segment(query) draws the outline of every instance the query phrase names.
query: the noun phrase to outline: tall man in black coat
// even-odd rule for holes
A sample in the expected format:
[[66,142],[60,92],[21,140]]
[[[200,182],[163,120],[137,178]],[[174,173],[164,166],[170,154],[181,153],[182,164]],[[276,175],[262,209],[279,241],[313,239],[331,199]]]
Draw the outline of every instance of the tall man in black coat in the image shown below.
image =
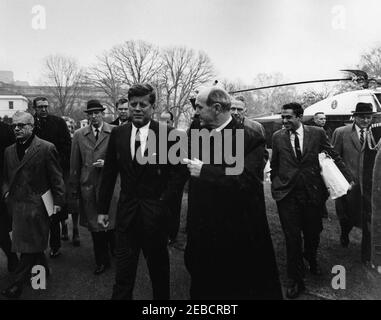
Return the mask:
[[[6,255],[8,259],[8,271],[11,272],[15,270],[18,263],[18,259],[17,254],[11,251],[11,240],[9,234],[11,230],[11,220],[10,216],[7,211],[7,208],[4,202],[4,199],[0,199],[0,246]],[[15,138],[10,126],[7,124],[0,121],[0,187],[3,183],[4,157],[4,152],[7,147],[11,145],[15,142]]]
[[[35,111],[35,116],[34,114],[35,121],[34,134],[40,138],[54,144],[58,152],[60,165],[63,171],[64,182],[66,183],[69,176],[70,164],[71,140],[70,133],[66,124],[65,120],[59,117],[49,114],[48,110],[49,108],[49,103],[46,97],[38,97],[33,100],[33,107]],[[61,241],[60,236],[60,221],[67,219],[67,205],[66,203],[60,213],[52,217],[50,229],[50,238],[49,243],[51,251],[49,256],[52,258],[58,257],[60,254]]]
[[[174,203],[178,204],[178,198],[181,190],[177,187],[174,178],[177,167],[169,164],[159,164],[160,154],[167,151],[159,148],[159,139],[167,139],[167,133],[173,129],[162,125],[151,119],[154,109],[156,96],[153,88],[148,84],[135,84],[128,91],[129,107],[133,121],[112,130],[105,159],[99,195],[98,212],[98,222],[105,227],[108,223],[108,217],[107,213],[118,173],[121,178],[121,190],[119,198],[115,227],[116,231],[116,277],[112,299],[132,299],[139,255],[142,250],[147,262],[153,289],[153,299],[169,299],[169,275],[168,236],[171,232],[170,227],[175,227],[172,221],[174,215],[180,212],[172,209]],[[149,163],[141,164],[143,154],[156,159],[156,164]],[[150,143],[153,139],[156,143],[155,151],[150,148]],[[159,131],[164,132],[164,136],[159,136]]]
[[[282,117],[284,128],[274,133],[272,141],[271,177],[272,183],[272,195],[277,204],[281,223],[285,236],[287,252],[287,272],[289,279],[287,294],[287,298],[295,298],[305,290],[304,281],[304,266],[303,257],[307,260],[312,274],[317,275],[322,274],[316,258],[322,229],[322,215],[323,205],[327,198],[327,190],[321,176],[318,154],[325,151],[330,155],[348,180],[353,183],[353,178],[340,157],[333,149],[323,128],[302,125],[303,109],[299,103],[290,103],[282,106]],[[304,253],[303,251],[302,232],[304,241]]]
[[[283,299],[273,247],[266,215],[262,180],[265,151],[265,140],[261,132],[238,122],[230,114],[231,101],[228,92],[216,87],[210,87],[199,92],[195,102],[196,112],[199,118],[199,125],[195,122],[189,133],[191,141],[188,157],[194,160],[184,159],[188,167],[187,178],[189,176],[187,242],[185,254],[185,264],[191,276],[191,299]],[[208,137],[221,134],[218,139],[210,139],[210,149],[203,144],[199,156],[193,147],[199,134]],[[222,155],[222,159],[218,159],[218,155]],[[236,162],[232,161],[234,154]],[[221,138],[221,143],[216,142]]]

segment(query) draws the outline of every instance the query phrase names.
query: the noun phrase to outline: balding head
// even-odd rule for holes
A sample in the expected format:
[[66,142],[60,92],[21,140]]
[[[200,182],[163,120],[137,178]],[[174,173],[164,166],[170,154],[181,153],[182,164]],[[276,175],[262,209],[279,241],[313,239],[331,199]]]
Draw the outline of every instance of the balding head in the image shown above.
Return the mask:
[[196,108],[196,114],[198,114],[200,119],[201,125],[210,127],[211,128],[216,128],[225,122],[226,122],[230,115],[231,99],[228,93],[224,90],[220,88],[214,86],[201,89],[196,98],[195,104]]

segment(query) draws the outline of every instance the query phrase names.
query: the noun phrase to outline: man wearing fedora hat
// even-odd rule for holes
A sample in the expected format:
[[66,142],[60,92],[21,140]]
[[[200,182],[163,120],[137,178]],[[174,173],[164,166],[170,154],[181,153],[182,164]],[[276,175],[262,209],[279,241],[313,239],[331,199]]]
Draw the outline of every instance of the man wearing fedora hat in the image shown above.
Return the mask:
[[353,113],[354,120],[353,125],[341,127],[336,129],[333,135],[333,144],[335,149],[342,157],[354,177],[356,185],[344,196],[335,201],[336,211],[340,221],[341,229],[341,234],[340,241],[343,247],[348,247],[349,243],[349,233],[354,226],[362,228],[362,260],[364,264],[369,264],[370,258],[370,234],[371,204],[372,174],[376,152],[372,141],[381,137],[379,130],[373,131],[371,127],[374,112],[372,103],[358,102]]
[[105,109],[98,100],[89,100],[85,112],[87,113],[89,125],[78,130],[74,134],[72,143],[70,163],[70,182],[72,197],[79,200],[80,224],[87,227],[91,233],[92,237],[96,264],[96,268],[94,272],[97,275],[103,273],[110,265],[109,249],[113,252],[113,235],[115,211],[115,206],[111,205],[109,210],[110,222],[107,227],[103,227],[97,223],[97,207],[99,186],[106,152],[110,136],[113,126],[103,121],[104,111]]

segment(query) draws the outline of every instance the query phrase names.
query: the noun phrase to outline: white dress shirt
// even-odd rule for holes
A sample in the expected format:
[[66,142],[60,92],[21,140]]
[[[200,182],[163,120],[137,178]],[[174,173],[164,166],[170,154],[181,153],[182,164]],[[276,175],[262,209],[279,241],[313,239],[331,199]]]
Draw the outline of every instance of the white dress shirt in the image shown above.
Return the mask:
[[[100,127],[96,128],[94,126],[90,126],[92,127],[92,132],[93,130],[94,137],[96,137],[96,129],[98,129],[99,133],[101,132],[103,127],[103,122]],[[99,135],[98,133],[98,137],[99,139]]]
[[[140,147],[142,157],[144,155],[144,151],[146,146],[146,142],[148,137],[150,123],[149,121],[146,125],[140,128],[139,127],[140,143]],[[138,128],[133,125],[135,124],[132,124],[131,138],[130,141],[130,147],[132,158],[134,158],[135,154],[135,145],[136,133],[138,129]]]
[[[304,132],[303,125],[302,125],[296,130],[296,134],[298,134],[298,136],[300,147],[301,152],[303,155],[303,148]],[[295,154],[296,156],[295,145],[295,134],[291,132],[290,133],[290,138],[291,144]]]
[[[360,134],[361,128],[356,125],[355,126],[355,127],[359,140],[361,140],[361,132]],[[364,134],[363,132],[364,140],[365,140],[367,132],[368,129],[363,129]]]
[[230,115],[228,120],[222,124],[222,125],[215,129],[217,131],[215,132],[219,132],[221,131],[229,124],[232,119],[232,116]]

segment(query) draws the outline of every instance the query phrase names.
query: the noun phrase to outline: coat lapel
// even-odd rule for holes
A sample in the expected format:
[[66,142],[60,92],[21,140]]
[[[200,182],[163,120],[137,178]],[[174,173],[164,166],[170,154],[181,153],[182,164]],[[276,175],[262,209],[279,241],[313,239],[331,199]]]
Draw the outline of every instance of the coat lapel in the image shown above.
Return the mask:
[[14,181],[18,173],[23,167],[26,163],[27,163],[34,157],[38,150],[40,146],[40,139],[36,136],[35,136],[31,144],[27,150],[21,162],[19,160],[17,155],[16,144],[13,146],[12,157],[15,161],[19,162],[18,166],[16,169],[12,179],[9,184],[9,188],[11,188]]
[[308,152],[307,152],[309,148],[311,139],[311,133],[308,127],[303,125],[304,134],[303,138],[303,142],[302,159],[303,159]]
[[95,145],[95,149],[101,144],[106,137],[110,135],[112,128],[110,125],[104,122],[102,129],[99,133],[98,139],[96,142],[95,139],[94,134],[91,135],[94,137]]
[[285,144],[288,148],[291,155],[295,162],[299,162],[298,161],[295,154],[294,150],[291,143],[290,134],[285,128],[283,133]]
[[95,137],[92,131],[92,128],[89,124],[86,128],[86,130],[84,132],[84,136],[90,141],[93,146],[94,146],[96,142]]
[[351,139],[355,147],[359,152],[361,151],[361,147],[362,147],[360,143],[360,141],[358,137],[357,131],[356,130],[355,125],[353,125],[351,135]]

